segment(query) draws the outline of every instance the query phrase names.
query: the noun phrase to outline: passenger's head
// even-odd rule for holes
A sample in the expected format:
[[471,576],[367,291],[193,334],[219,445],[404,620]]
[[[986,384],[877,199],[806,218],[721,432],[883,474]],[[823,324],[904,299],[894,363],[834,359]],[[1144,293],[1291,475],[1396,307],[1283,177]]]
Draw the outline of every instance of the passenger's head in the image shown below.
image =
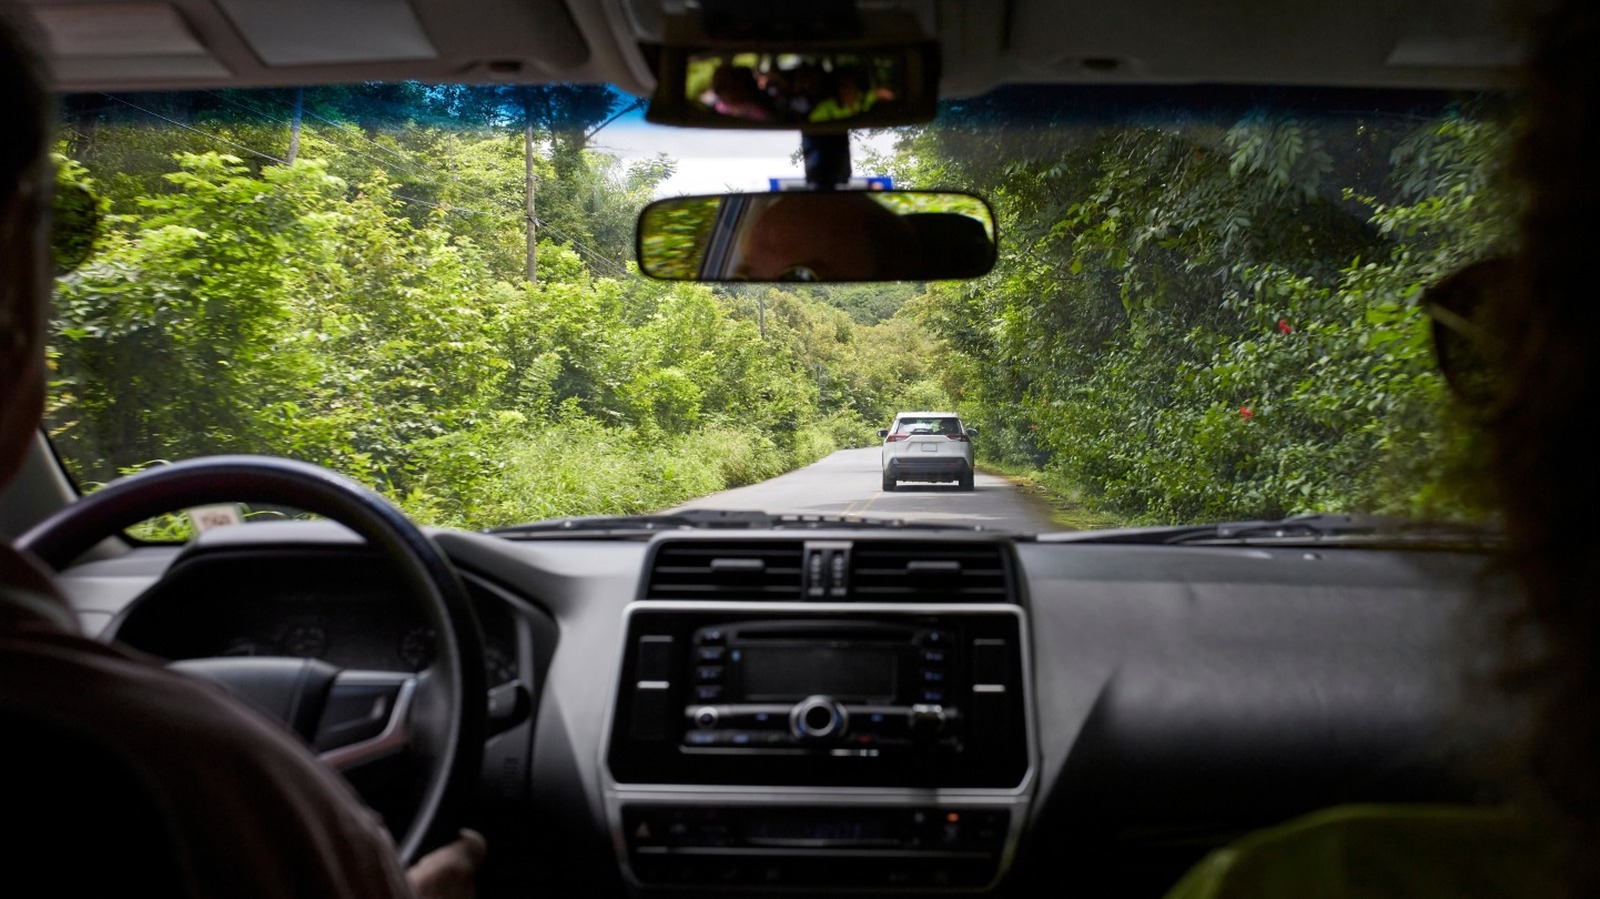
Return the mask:
[[50,102],[38,62],[16,28],[10,9],[0,4],[0,122],[5,122],[0,138],[0,487],[9,481],[20,464],[42,415],[45,383],[44,346],[48,296],[47,217],[52,179],[47,150]]
[[1577,889],[1591,894],[1600,890],[1600,550],[1600,475],[1588,420],[1600,404],[1600,250],[1600,84],[1600,9],[1590,0],[1568,0],[1542,27],[1528,64],[1525,123],[1512,163],[1527,196],[1521,222],[1521,247],[1506,289],[1496,292],[1487,311],[1501,351],[1502,381],[1492,420],[1493,471],[1504,515],[1509,562],[1523,590],[1518,621],[1530,634],[1513,634],[1512,646],[1536,645],[1537,650],[1512,668],[1513,683],[1533,688],[1536,701],[1528,767],[1547,799],[1574,825],[1579,862]]
[[777,197],[767,203],[741,238],[738,277],[763,281],[802,280],[866,280],[899,278],[918,269],[919,245],[909,225],[882,204],[859,192],[836,192],[824,194],[796,193]]
[[754,72],[751,68],[730,63],[723,63],[714,71],[712,79],[712,89],[720,100],[739,103],[752,102],[759,92]]

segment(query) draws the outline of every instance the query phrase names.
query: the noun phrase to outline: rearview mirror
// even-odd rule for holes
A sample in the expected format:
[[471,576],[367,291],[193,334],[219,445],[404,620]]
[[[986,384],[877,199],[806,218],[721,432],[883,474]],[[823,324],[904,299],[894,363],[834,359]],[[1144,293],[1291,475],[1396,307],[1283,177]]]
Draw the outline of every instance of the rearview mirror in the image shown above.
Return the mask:
[[991,208],[980,197],[958,192],[889,191],[828,191],[737,194],[671,198],[649,204],[640,216],[637,232],[639,268],[649,276],[668,280],[796,282],[909,281],[972,278],[988,273],[996,259],[995,220]]
[[657,85],[645,116],[653,123],[701,127],[774,128],[823,130],[915,124],[932,120],[937,108],[938,52],[931,42],[837,50],[737,51],[669,46],[661,48]]

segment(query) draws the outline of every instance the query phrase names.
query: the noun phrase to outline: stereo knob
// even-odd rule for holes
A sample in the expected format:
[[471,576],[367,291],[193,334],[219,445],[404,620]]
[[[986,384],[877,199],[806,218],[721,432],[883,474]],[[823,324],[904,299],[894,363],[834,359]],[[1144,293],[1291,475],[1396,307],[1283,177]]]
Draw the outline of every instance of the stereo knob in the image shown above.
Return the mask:
[[820,740],[842,736],[848,725],[848,713],[842,705],[828,696],[811,696],[800,702],[792,709],[789,718],[791,731],[795,737],[804,740]]

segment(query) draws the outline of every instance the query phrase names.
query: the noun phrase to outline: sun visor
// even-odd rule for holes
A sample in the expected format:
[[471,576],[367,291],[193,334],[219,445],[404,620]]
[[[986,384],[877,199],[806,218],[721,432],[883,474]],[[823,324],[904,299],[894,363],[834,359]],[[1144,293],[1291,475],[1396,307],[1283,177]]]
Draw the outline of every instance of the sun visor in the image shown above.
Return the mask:
[[49,43],[54,77],[58,82],[211,79],[228,76],[228,70],[205,49],[175,8],[164,3],[90,4],[33,7],[29,10]]
[[254,52],[269,66],[286,66],[431,59],[439,56],[406,0],[343,0],[334,4],[323,0],[219,0],[218,4]]

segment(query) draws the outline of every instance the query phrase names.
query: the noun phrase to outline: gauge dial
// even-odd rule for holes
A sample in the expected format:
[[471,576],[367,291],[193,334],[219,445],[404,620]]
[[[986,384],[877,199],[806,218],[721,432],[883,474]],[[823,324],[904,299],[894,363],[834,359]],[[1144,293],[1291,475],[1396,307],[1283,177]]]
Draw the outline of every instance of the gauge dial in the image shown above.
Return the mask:
[[436,633],[430,628],[418,627],[407,632],[402,639],[397,651],[402,662],[411,669],[419,671],[426,668],[434,662]]
[[326,631],[322,627],[311,624],[293,625],[286,631],[282,642],[286,650],[292,655],[307,658],[321,658],[326,651],[328,639]]
[[275,655],[274,647],[268,642],[251,637],[240,637],[230,640],[220,655],[227,657],[246,657]]

